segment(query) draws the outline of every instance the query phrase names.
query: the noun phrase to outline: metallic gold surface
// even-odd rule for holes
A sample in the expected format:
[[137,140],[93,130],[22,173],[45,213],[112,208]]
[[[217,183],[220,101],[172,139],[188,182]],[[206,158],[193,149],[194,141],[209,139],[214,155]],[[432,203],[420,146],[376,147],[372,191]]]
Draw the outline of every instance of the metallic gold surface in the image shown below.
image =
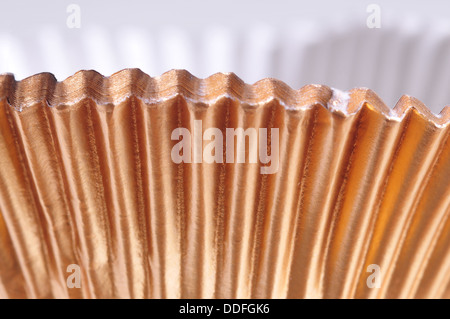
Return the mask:
[[[348,102],[327,86],[309,85],[295,91],[277,80],[266,79],[249,86],[232,74],[216,74],[201,81],[185,71],[171,71],[153,79],[135,68],[104,77],[93,71],[82,71],[60,83],[51,74],[39,74],[18,82],[10,75],[0,75],[0,298],[376,298],[450,298],[450,107],[435,116],[420,101],[404,96],[391,111],[371,90],[352,89]],[[260,174],[260,163],[173,163],[170,152],[176,141],[171,140],[171,132],[178,127],[193,128],[194,120],[202,120],[203,128],[279,128],[279,170],[274,174]],[[81,288],[67,288],[67,266],[78,264],[81,270]],[[369,288],[367,267],[372,264],[380,265],[381,288]]]

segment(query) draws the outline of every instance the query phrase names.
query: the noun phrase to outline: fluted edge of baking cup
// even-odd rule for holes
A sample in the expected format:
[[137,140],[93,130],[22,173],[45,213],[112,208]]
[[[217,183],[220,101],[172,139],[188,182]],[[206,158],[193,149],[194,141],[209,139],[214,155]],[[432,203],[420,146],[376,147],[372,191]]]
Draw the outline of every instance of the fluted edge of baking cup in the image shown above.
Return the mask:
[[[106,78],[94,71],[81,71],[59,83],[50,73],[41,73],[17,82],[11,74],[0,75],[0,297],[59,298],[450,298],[450,183],[449,106],[436,116],[416,98],[403,96],[391,111],[372,90],[359,88],[344,92],[320,85],[308,85],[296,91],[277,79],[264,79],[250,86],[233,74],[215,74],[205,79],[198,79],[186,71],[174,70],[153,78],[137,69],[126,69]],[[278,128],[279,156],[277,170],[271,174],[260,174],[266,163],[230,162],[174,162],[170,155],[177,141],[170,136],[177,129],[195,130],[200,120],[202,132],[209,128],[218,128],[224,135],[227,128]],[[70,283],[77,268],[81,275],[79,288]],[[274,151],[274,135],[267,139],[267,150]],[[203,149],[209,141],[202,140],[200,145]]]
[[339,91],[324,85],[307,85],[296,91],[283,82],[272,78],[265,78],[253,84],[246,84],[237,76],[233,73],[216,73],[204,79],[197,78],[185,70],[171,70],[157,77],[151,77],[138,69],[124,69],[108,77],[104,76],[93,70],[82,70],[59,83],[52,73],[42,73],[31,76],[20,81],[16,81],[13,74],[0,74],[0,99],[6,98],[9,104],[20,111],[45,100],[49,106],[61,108],[72,105],[84,99],[91,99],[98,104],[116,104],[132,96],[140,99],[147,103],[157,103],[177,95],[199,103],[210,103],[223,97],[238,100],[250,106],[255,106],[265,103],[270,100],[276,100],[288,110],[292,110],[319,105],[326,107],[332,111],[336,111],[348,115],[358,112],[364,103],[369,103],[375,109],[390,119],[401,120],[410,109],[414,109],[428,120],[437,125],[447,125],[450,120],[450,107],[446,105],[438,115],[433,114],[422,102],[415,98],[407,95],[403,95],[393,109],[389,108],[373,91],[367,88],[356,88],[346,92]]

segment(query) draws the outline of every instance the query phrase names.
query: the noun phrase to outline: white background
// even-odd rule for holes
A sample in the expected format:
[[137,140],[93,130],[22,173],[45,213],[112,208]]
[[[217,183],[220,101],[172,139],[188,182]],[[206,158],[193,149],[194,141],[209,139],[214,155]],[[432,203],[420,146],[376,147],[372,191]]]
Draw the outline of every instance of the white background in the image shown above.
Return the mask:
[[[0,73],[11,72],[19,80],[36,73],[51,71],[60,81],[81,69],[94,69],[107,76],[123,68],[137,67],[155,77],[173,68],[186,69],[199,78],[218,72],[233,72],[250,84],[264,77],[275,77],[295,88],[311,83],[323,84],[344,90],[356,87],[370,87],[392,108],[403,93],[417,97],[437,113],[450,102],[450,1],[272,1],[180,1],[38,1],[20,1],[2,1],[0,5]],[[369,15],[365,10],[371,2],[381,7],[381,29],[369,29],[365,23]],[[68,28],[66,22],[69,15],[66,10],[70,3],[79,5],[81,12],[81,28]]]

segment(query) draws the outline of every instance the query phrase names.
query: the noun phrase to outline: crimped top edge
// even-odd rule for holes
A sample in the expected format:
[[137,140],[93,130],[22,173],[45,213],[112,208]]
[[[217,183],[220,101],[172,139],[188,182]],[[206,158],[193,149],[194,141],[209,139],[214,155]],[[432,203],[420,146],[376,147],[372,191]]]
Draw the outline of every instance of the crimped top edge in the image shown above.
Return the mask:
[[253,84],[246,84],[239,77],[232,73],[216,73],[204,79],[197,78],[185,70],[171,70],[159,76],[152,77],[138,69],[124,69],[106,77],[93,70],[81,70],[59,83],[52,73],[41,73],[33,75],[20,81],[16,81],[13,74],[0,74],[0,100],[6,99],[10,106],[19,111],[45,101],[51,107],[66,105],[70,106],[84,99],[90,98],[98,104],[116,104],[132,96],[139,98],[148,103],[157,103],[179,95],[196,102],[208,104],[223,97],[233,98],[247,104],[256,106],[275,99],[288,110],[296,110],[309,107],[313,105],[321,105],[330,110],[348,115],[358,112],[365,103],[370,104],[374,109],[392,120],[401,120],[413,108],[428,121],[438,126],[446,126],[450,121],[450,106],[444,107],[439,115],[435,115],[418,99],[405,95],[401,97],[393,109],[388,108],[378,95],[368,88],[356,88],[347,92],[343,92],[324,85],[307,85],[297,90],[293,89],[283,82],[272,78],[265,78]]

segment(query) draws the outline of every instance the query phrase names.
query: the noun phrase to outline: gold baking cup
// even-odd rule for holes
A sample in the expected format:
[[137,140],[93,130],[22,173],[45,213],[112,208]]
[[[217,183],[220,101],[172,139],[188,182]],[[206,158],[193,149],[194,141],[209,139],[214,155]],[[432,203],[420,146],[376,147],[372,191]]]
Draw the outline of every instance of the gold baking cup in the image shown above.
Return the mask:
[[[435,116],[418,100],[404,95],[392,111],[372,91],[362,88],[343,93],[325,86],[309,85],[295,91],[278,80],[265,79],[249,86],[232,74],[216,74],[201,80],[184,71],[171,71],[153,78],[136,69],[126,69],[106,78],[93,71],[81,71],[60,83],[48,72],[19,81],[7,74],[0,77],[0,296],[6,298],[354,298],[450,298],[450,154],[449,135],[450,107]],[[262,174],[262,168],[270,166],[259,157],[257,163],[250,162],[251,138],[228,159],[230,149],[224,148],[213,163],[202,158],[178,163],[173,160],[174,148],[180,141],[172,139],[174,132],[206,132],[210,127],[222,132],[224,144],[227,129],[267,129],[267,152],[273,155],[278,148],[278,164],[274,172]],[[205,149],[210,141],[200,134],[190,140],[194,154],[199,147]],[[242,154],[246,155],[244,161],[235,160]],[[278,128],[278,136],[269,133]]]

